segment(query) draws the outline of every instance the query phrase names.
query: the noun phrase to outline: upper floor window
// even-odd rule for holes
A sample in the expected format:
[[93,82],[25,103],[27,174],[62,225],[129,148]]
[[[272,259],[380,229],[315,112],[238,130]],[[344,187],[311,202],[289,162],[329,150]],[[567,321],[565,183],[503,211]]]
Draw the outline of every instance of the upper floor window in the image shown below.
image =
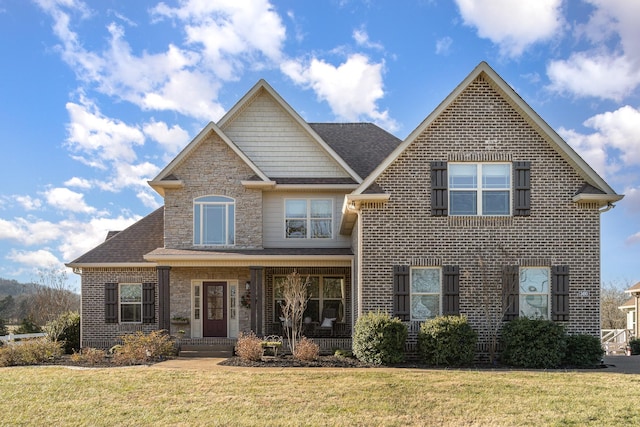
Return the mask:
[[205,196],[194,199],[194,245],[234,245],[235,241],[235,200],[231,198],[222,196]]
[[511,214],[511,164],[505,163],[450,163],[448,168],[449,186],[449,215],[464,215],[507,216]]
[[285,202],[285,237],[288,239],[309,239],[332,238],[333,220],[333,201],[330,199],[287,199]]

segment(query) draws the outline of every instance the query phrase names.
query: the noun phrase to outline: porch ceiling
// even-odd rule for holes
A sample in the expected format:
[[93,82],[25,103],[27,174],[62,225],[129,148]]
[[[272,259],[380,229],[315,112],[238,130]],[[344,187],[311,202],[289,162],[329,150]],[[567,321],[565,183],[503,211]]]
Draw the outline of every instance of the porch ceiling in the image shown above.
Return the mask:
[[310,266],[350,267],[355,255],[347,248],[325,249],[282,248],[274,249],[215,250],[175,249],[159,248],[143,256],[145,260],[166,266],[199,267],[239,267],[248,266],[285,267]]

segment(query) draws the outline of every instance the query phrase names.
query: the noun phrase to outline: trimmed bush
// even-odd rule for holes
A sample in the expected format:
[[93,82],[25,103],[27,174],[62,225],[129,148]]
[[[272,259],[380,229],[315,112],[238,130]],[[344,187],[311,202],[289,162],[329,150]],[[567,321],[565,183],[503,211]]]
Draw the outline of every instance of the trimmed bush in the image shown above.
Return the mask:
[[408,334],[407,326],[402,323],[398,318],[391,318],[387,313],[373,312],[369,312],[359,317],[355,325],[353,340],[353,354],[361,361],[378,365],[399,363],[403,361],[405,356],[404,350],[405,344]]
[[472,364],[475,353],[477,340],[477,333],[469,324],[466,317],[462,316],[440,316],[422,323],[418,334],[418,350],[422,360],[426,363],[432,365],[457,366]]
[[80,348],[80,316],[78,312],[67,312],[62,314],[56,319],[47,323],[44,328],[43,328],[52,340],[64,342],[64,349],[66,354],[72,354]]
[[144,333],[139,331],[134,334],[125,335],[121,337],[123,344],[115,349],[112,359],[114,363],[121,365],[132,365],[141,364],[175,354],[174,344],[165,330],[157,330],[145,335]]
[[260,361],[263,353],[262,340],[256,336],[254,332],[252,331],[246,333],[242,332],[239,334],[235,348],[235,352],[237,356],[246,361]]
[[24,340],[19,343],[12,344],[3,346],[0,350],[0,366],[8,366],[31,365],[39,364],[50,361],[62,355],[62,347],[61,343],[52,341],[45,337],[41,338]]
[[599,338],[590,335],[582,334],[570,335],[566,337],[566,350],[564,362],[565,365],[573,367],[592,367],[601,363],[604,352]]
[[100,363],[105,363],[106,351],[99,349],[88,347],[90,348],[85,348],[80,352],[74,352],[71,356],[71,361],[78,363],[83,363],[91,365],[101,364]]
[[564,327],[549,320],[533,319],[523,317],[512,320],[504,325],[501,338],[503,351],[501,355],[504,364],[516,367],[531,368],[558,368],[562,363],[564,358],[566,346],[566,337]]
[[640,338],[636,338],[629,341],[629,346],[631,347],[631,351],[633,355],[640,355]]
[[320,350],[318,344],[307,338],[303,337],[297,344],[293,355],[295,359],[303,361],[313,361],[318,359]]

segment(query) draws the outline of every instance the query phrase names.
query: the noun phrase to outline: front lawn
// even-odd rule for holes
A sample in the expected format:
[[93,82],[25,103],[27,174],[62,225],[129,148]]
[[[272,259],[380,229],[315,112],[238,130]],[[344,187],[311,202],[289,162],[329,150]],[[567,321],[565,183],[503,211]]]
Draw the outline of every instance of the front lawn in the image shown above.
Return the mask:
[[81,370],[62,367],[22,367],[0,368],[0,425],[186,425],[190,426],[321,425],[401,426],[412,425],[463,425],[468,426],[567,425],[639,425],[640,419],[637,397],[640,393],[640,376],[600,372],[557,372],[436,370],[371,368],[359,369],[242,368],[220,367],[210,370],[184,369],[166,369],[159,365],[149,366]]

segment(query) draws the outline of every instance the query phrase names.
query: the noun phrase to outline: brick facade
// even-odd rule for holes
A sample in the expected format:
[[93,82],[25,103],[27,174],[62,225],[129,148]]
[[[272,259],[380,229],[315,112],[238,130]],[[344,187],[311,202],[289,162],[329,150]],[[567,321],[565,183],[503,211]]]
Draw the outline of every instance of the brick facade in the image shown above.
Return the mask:
[[210,195],[220,195],[235,199],[236,231],[235,248],[262,248],[262,194],[260,190],[245,189],[240,181],[250,179],[255,173],[216,135],[211,133],[199,145],[184,162],[176,167],[174,175],[184,183],[184,188],[165,191],[165,248],[185,249],[193,247],[193,200],[198,197]]
[[[600,231],[599,212],[596,206],[574,204],[571,199],[585,182],[570,165],[559,156],[535,129],[480,76],[383,172],[376,182],[391,198],[384,206],[362,209],[359,225],[362,229],[361,302],[360,313],[381,310],[392,313],[393,265],[456,265],[460,267],[460,313],[468,317],[473,327],[480,332],[481,339],[486,341],[492,327],[487,320],[502,317],[501,272],[504,265],[537,266],[568,265],[570,269],[570,320],[565,323],[569,333],[599,334],[600,263],[599,235]],[[531,216],[491,217],[461,217],[431,216],[430,161],[531,161]],[[411,330],[416,331],[417,325],[412,325]]]

